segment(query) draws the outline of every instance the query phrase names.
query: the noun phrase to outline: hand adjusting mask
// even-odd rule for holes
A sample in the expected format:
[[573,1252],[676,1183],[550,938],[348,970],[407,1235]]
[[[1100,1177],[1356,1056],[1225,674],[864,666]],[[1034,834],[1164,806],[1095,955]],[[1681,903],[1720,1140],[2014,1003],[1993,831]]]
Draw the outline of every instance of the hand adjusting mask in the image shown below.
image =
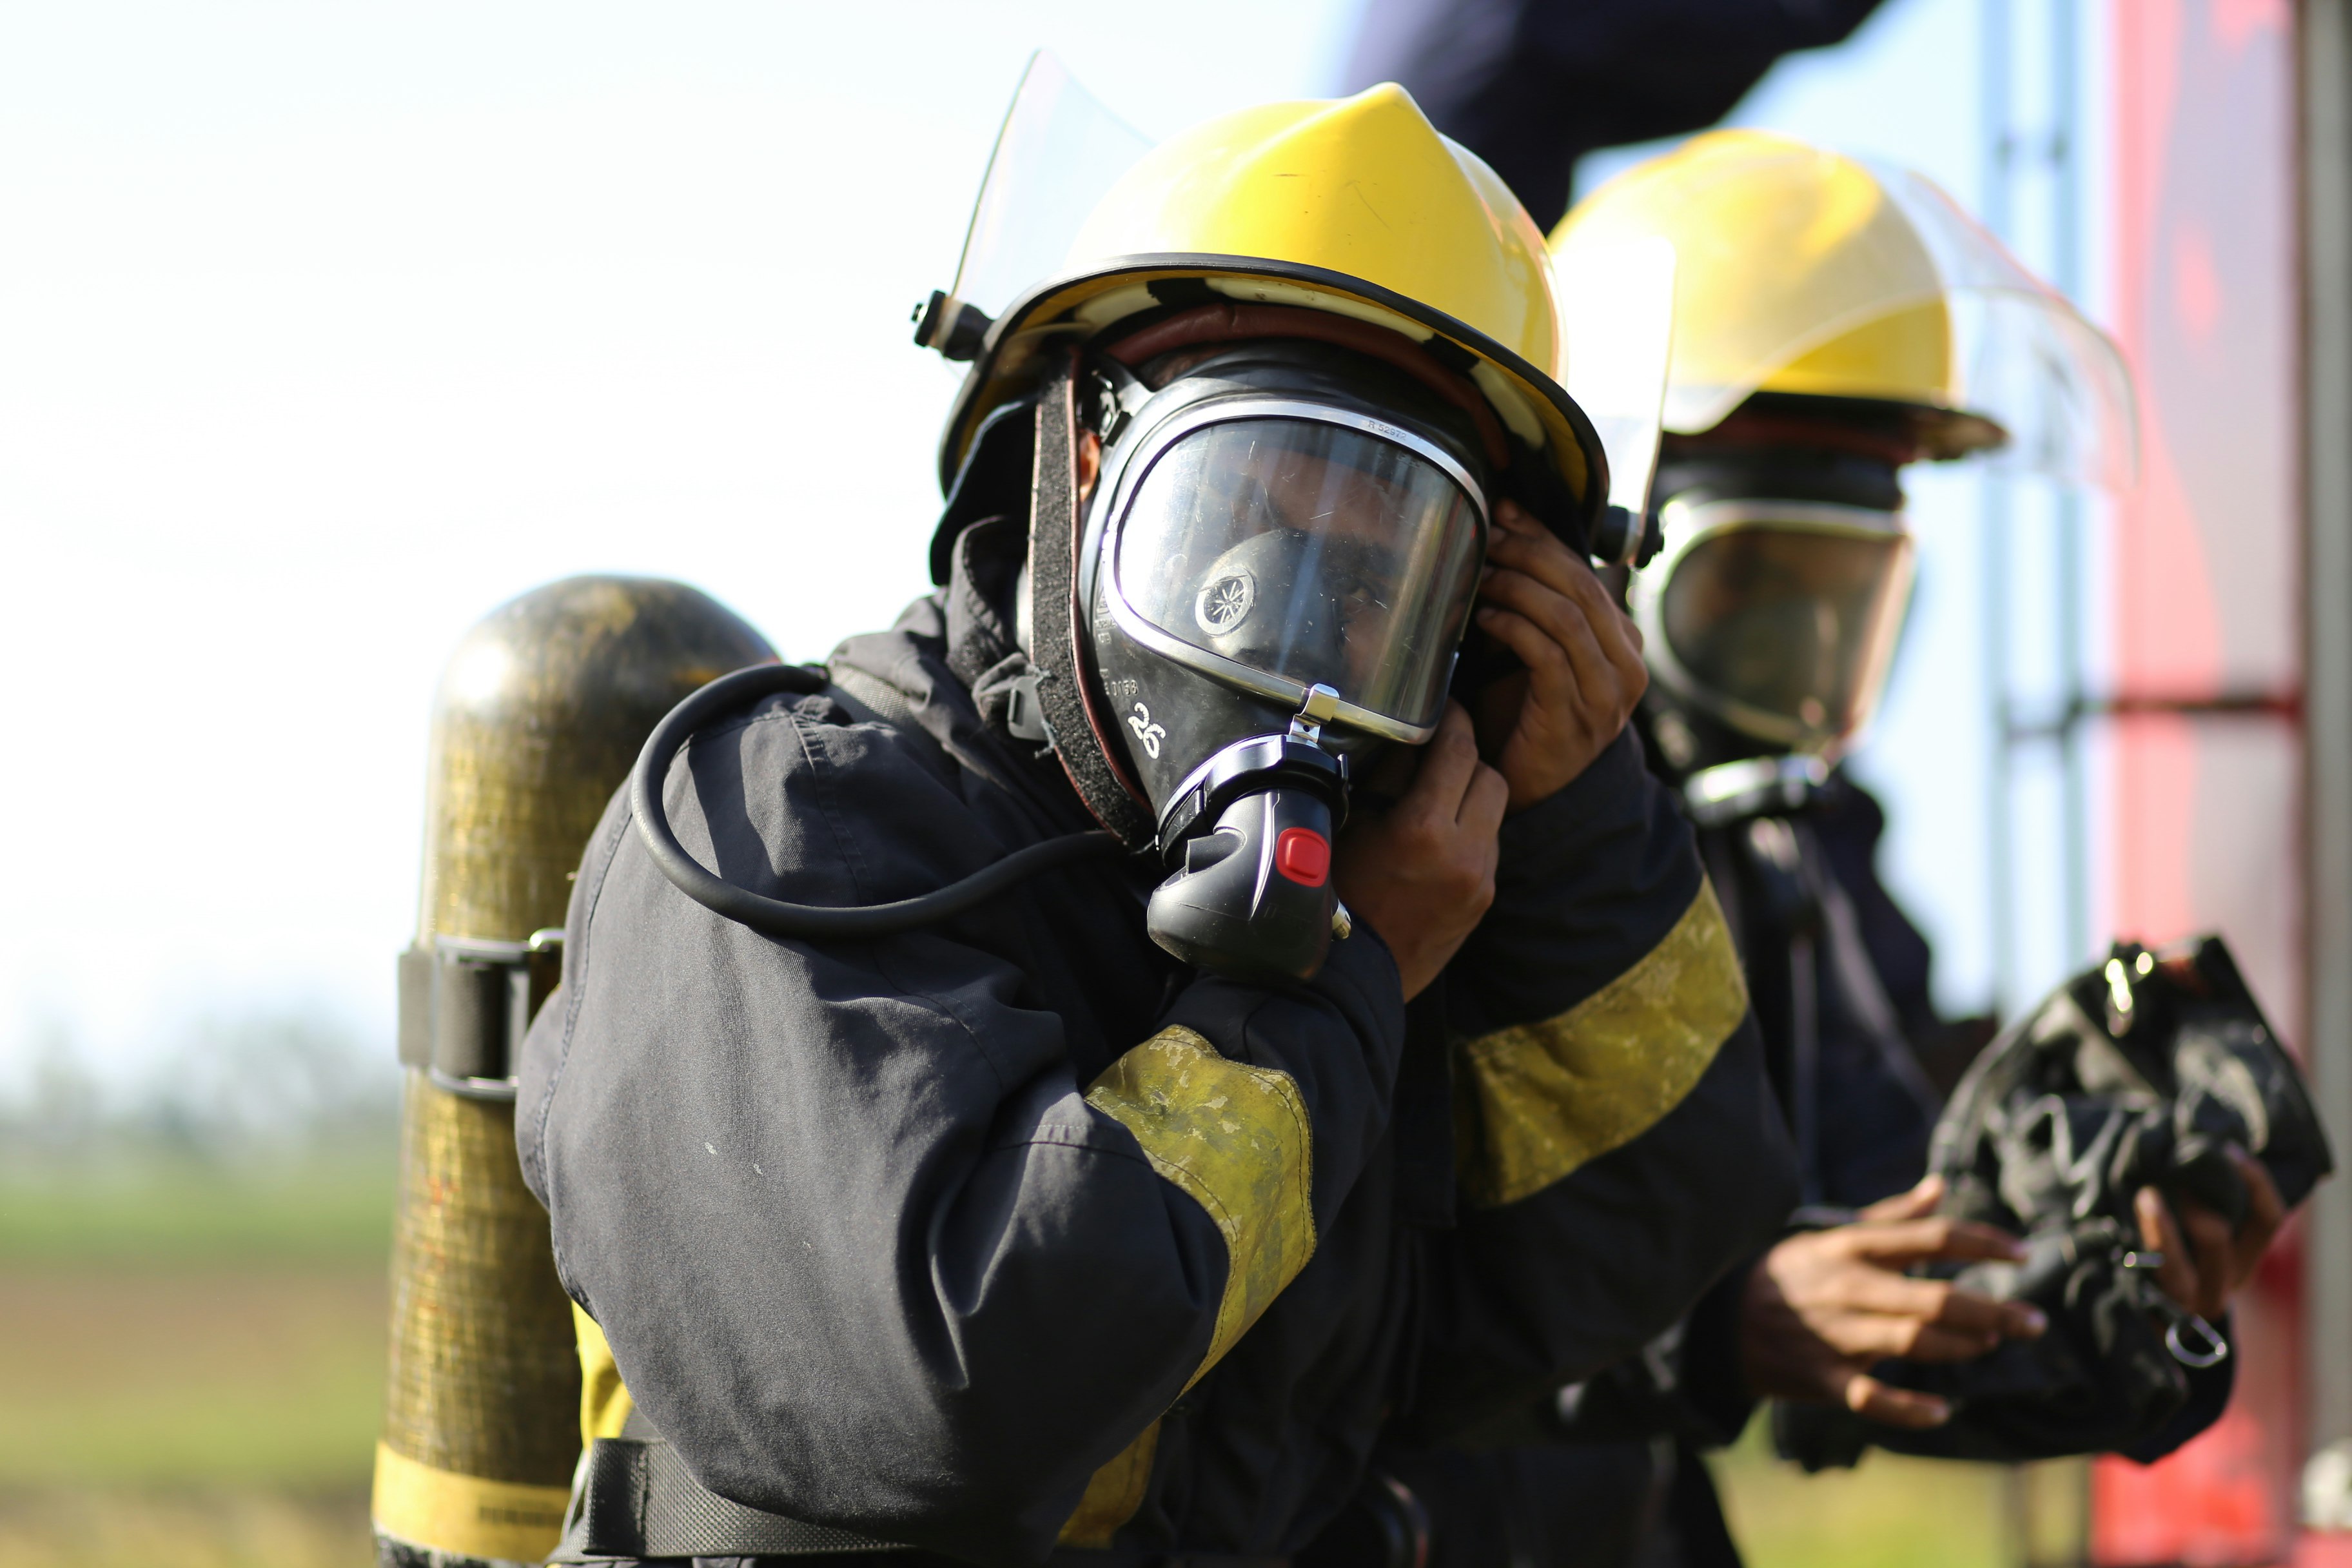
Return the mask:
[[1171,869],[1150,900],[1148,927],[1158,943],[1201,967],[1245,976],[1311,976],[1344,919],[1329,882],[1331,835],[1346,816],[1349,760],[1385,742],[1424,742],[1436,730],[1483,562],[1487,527],[1486,476],[1504,446],[1465,381],[1457,396],[1438,365],[1407,368],[1328,342],[1274,338],[1202,345],[1188,338],[1191,312],[1145,329],[1089,358],[1086,419],[1107,445],[1078,543],[1076,582],[1106,746],[1150,808],[1155,845]]

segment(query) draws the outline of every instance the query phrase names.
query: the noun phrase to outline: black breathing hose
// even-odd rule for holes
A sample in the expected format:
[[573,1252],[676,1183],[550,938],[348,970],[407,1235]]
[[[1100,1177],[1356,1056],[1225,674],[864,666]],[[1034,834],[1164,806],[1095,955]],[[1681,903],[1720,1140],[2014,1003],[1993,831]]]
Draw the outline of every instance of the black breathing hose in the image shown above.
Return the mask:
[[940,921],[969,910],[1031,877],[1074,861],[1125,852],[1113,834],[1097,830],[1065,836],[1024,847],[963,879],[922,896],[879,905],[842,908],[798,905],[756,894],[705,870],[679,844],[662,808],[661,787],[676,752],[702,723],[722,711],[776,692],[814,693],[828,684],[822,671],[803,666],[759,664],[721,677],[688,696],[655,727],[633,769],[628,790],[638,837],[659,870],[687,896],[723,917],[775,938],[842,939],[879,937]]

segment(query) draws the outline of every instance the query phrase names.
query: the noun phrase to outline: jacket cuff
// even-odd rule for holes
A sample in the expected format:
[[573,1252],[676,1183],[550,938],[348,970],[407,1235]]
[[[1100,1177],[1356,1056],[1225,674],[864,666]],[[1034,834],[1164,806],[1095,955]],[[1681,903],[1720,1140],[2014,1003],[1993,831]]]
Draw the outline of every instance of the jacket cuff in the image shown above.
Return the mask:
[[1390,948],[1368,922],[1356,919],[1349,937],[1331,942],[1324,964],[1308,986],[1327,995],[1351,1018],[1373,1022],[1382,1038],[1402,1039],[1404,1027],[1404,1005],[1401,972]]
[[1739,1329],[1747,1280],[1762,1256],[1742,1258],[1703,1296],[1688,1320],[1683,1344],[1682,1393],[1707,1446],[1728,1446],[1746,1427],[1758,1401],[1747,1390],[1740,1356]]
[[1577,858],[1595,825],[1610,821],[1612,814],[1600,808],[1640,791],[1646,778],[1646,760],[1638,738],[1630,725],[1576,777],[1552,795],[1505,818],[1498,834],[1500,855],[1496,875],[1499,905],[1510,886],[1548,882],[1560,862]]

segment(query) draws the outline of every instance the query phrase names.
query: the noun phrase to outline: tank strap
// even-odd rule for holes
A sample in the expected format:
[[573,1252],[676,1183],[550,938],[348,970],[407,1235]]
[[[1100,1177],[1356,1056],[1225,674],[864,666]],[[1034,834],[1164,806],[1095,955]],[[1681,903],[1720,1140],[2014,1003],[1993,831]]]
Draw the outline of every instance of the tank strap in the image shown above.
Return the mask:
[[562,1541],[549,1562],[577,1563],[615,1559],[660,1559],[720,1556],[787,1557],[904,1552],[901,1546],[739,1505],[709,1490],[693,1479],[673,1447],[663,1439],[596,1438],[583,1456],[575,1476]]
[[514,1057],[533,1016],[559,980],[563,930],[548,927],[522,942],[490,941],[436,935],[400,954],[398,974],[398,1049],[403,1066],[425,1069],[438,1087],[467,1098],[511,1101],[515,1097]]

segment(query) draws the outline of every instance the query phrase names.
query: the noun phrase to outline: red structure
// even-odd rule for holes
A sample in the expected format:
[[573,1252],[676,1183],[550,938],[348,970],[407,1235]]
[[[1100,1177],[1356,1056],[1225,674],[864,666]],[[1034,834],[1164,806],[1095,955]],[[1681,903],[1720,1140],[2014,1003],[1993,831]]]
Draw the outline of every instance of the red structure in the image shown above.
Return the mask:
[[[2106,901],[2116,932],[2157,943],[2210,928],[2225,931],[2273,1019],[2316,1070],[2324,1103],[2342,1076],[2343,891],[2325,864],[2351,809],[2327,750],[2352,714],[2307,718],[2322,689],[2344,689],[2333,621],[2315,638],[2314,617],[2352,616],[2322,591],[2347,525],[2333,448],[2352,437],[2318,421],[2339,412],[2314,374],[2333,374],[2332,300],[2352,279],[2321,275],[2307,261],[2336,219],[2327,185],[2313,208],[2314,179],[2342,182],[2347,151],[2329,142],[2308,153],[2344,90],[2340,5],[2284,0],[2111,0],[2115,324],[2138,381],[2144,444],[2140,485],[2120,506],[2114,554],[2114,716]],[[2347,1242],[2332,1194],[2298,1218],[2239,1308],[2237,1395],[2220,1424],[2152,1468],[2104,1460],[2094,1470],[2091,1559],[2100,1564],[2352,1563],[2352,1537],[2304,1531],[2300,1479],[2315,1439],[2334,1440],[2352,1330],[2336,1300],[2313,1310],[2307,1263],[2337,1268]],[[2340,1155],[2346,1155],[2341,1107],[2326,1103]]]

